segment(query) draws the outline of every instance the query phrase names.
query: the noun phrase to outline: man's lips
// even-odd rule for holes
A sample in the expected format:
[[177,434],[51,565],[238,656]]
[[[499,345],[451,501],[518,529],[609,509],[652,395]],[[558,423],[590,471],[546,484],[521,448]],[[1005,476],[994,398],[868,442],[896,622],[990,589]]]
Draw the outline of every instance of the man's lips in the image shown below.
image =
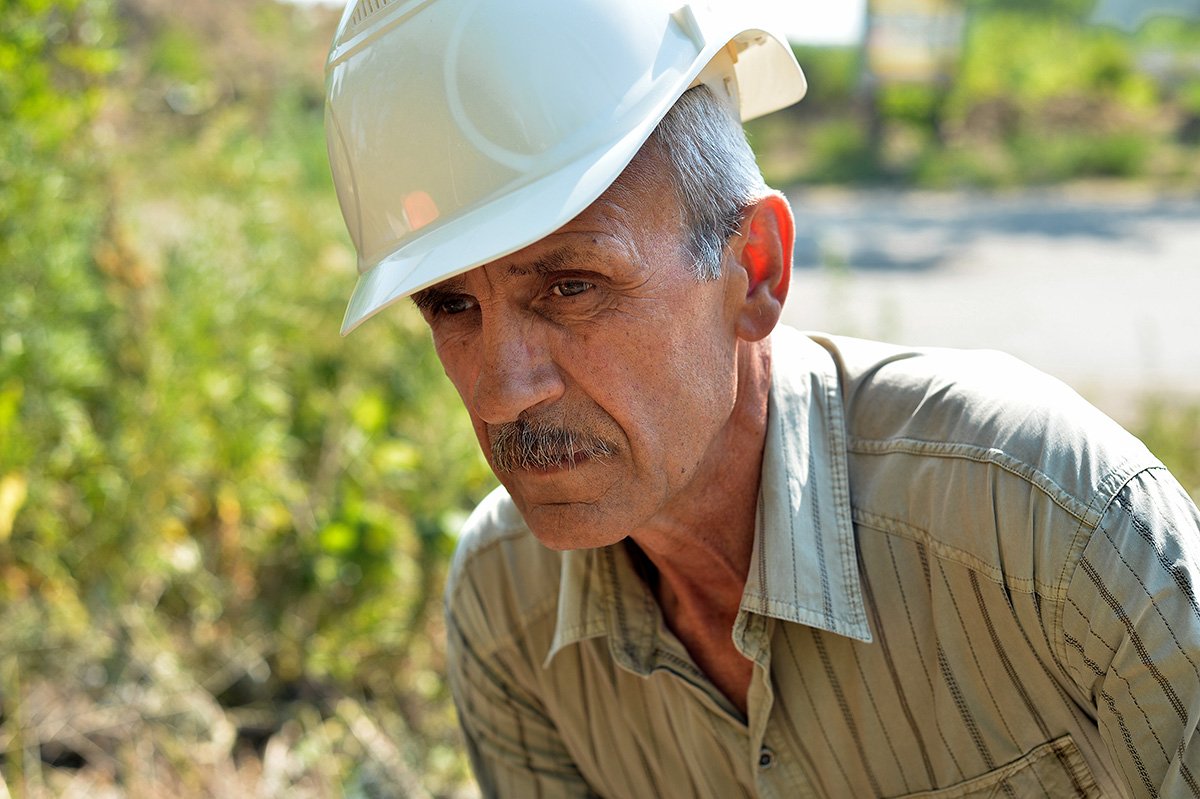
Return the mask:
[[591,463],[594,459],[584,452],[571,452],[560,456],[547,464],[517,466],[511,471],[518,472],[526,472],[534,474],[553,474],[577,469],[586,464]]

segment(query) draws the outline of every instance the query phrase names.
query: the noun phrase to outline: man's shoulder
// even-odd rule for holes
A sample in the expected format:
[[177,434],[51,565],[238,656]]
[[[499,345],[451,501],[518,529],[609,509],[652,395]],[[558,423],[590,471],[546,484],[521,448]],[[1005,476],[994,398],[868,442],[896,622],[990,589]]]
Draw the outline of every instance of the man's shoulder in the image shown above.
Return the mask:
[[488,648],[502,645],[552,611],[558,595],[562,555],[545,547],[532,535],[507,492],[501,487],[496,489],[479,504],[465,523],[448,575],[445,595],[447,611],[462,631],[477,647]]
[[900,347],[845,338],[814,336],[832,356],[842,398],[855,520],[970,553],[974,562],[998,564],[1005,549],[1044,545],[1055,561],[1073,552],[1077,538],[1096,526],[1105,507],[1134,475],[1159,464],[1142,443],[1064,384],[1007,354],[993,351]]
[[851,451],[924,453],[931,456],[960,457],[994,463],[1024,464],[1031,470],[1058,477],[1065,491],[1082,495],[1096,489],[1106,473],[1114,470],[1127,476],[1158,463],[1141,442],[1062,382],[1005,353],[996,351],[904,347],[839,337],[815,337],[836,361]]

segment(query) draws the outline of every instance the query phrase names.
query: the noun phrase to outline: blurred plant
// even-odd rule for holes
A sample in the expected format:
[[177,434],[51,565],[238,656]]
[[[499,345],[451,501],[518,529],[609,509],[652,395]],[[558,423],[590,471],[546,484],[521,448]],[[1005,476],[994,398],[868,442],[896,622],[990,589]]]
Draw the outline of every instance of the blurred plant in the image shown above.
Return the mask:
[[[104,786],[123,795],[412,795],[455,792],[467,779],[441,669],[440,585],[457,527],[493,481],[417,317],[403,309],[383,316],[344,342],[335,333],[354,269],[325,168],[320,79],[310,57],[329,41],[331,19],[268,2],[203,7],[224,23],[206,28],[187,17],[195,12],[150,0],[12,0],[0,20],[0,140],[0,319],[0,732],[2,771],[14,795],[40,796]],[[248,47],[245,60],[221,48]]]
[[858,47],[795,48],[810,77],[811,97],[788,113],[751,125],[752,139],[768,177],[778,182],[915,184],[934,187],[1042,184],[1084,178],[1152,179],[1160,182],[1193,184],[1200,175],[1196,150],[1200,137],[1200,82],[1195,54],[1200,42],[1200,24],[1178,19],[1156,20],[1134,34],[1087,25],[1088,0],[971,0],[965,3],[969,19],[957,70],[946,81],[870,83],[863,78]]
[[1180,482],[1196,502],[1200,505],[1200,404],[1179,402],[1160,397],[1150,397],[1143,404],[1140,415],[1140,420],[1134,431]]
[[796,45],[792,48],[797,61],[802,65],[809,87],[804,100],[804,107],[815,114],[825,107],[835,107],[855,95],[861,67],[861,55],[855,47],[804,46]]

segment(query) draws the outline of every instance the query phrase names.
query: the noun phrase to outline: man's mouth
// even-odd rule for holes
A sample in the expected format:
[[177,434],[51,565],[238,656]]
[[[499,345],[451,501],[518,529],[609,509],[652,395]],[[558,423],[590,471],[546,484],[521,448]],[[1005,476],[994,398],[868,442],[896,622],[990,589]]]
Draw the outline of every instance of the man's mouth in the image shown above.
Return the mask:
[[543,457],[539,458],[537,464],[519,465],[510,471],[519,470],[533,472],[551,472],[574,469],[588,461],[592,460],[591,456],[581,452],[574,451],[556,456],[552,453],[548,453]]

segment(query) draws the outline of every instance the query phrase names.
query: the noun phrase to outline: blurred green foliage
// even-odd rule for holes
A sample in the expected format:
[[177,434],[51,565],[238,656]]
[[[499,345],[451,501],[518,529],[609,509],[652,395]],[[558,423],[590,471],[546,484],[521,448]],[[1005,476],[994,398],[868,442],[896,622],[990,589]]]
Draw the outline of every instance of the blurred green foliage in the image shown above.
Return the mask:
[[858,47],[796,47],[796,55],[809,77],[810,97],[793,109],[750,123],[751,138],[771,184],[788,186],[796,182],[998,187],[1103,178],[1147,180],[1166,185],[1193,185],[1200,176],[1200,70],[1194,55],[1200,51],[1200,23],[1177,18],[1155,18],[1133,34],[1086,24],[1091,2],[1068,0],[1055,3],[979,0],[966,4],[967,16],[957,68],[943,79],[920,83],[870,81]]
[[391,312],[345,341],[336,332],[354,268],[325,164],[319,55],[331,36],[333,17],[257,1],[223,9],[219,26],[204,26],[200,10],[152,2],[10,0],[0,20],[0,320],[0,664],[2,772],[13,795],[41,796],[108,786],[125,795],[346,795],[377,785],[386,794],[451,793],[467,781],[441,671],[440,590],[455,531],[493,481],[414,313]]
[[806,111],[816,114],[831,108],[837,108],[856,93],[860,78],[861,56],[857,48],[802,45],[793,45],[793,52],[797,60],[802,66],[810,86],[803,101]]
[[1196,502],[1200,505],[1200,403],[1189,404],[1160,397],[1151,397],[1146,399],[1141,409],[1140,420],[1133,430],[1181,483]]

